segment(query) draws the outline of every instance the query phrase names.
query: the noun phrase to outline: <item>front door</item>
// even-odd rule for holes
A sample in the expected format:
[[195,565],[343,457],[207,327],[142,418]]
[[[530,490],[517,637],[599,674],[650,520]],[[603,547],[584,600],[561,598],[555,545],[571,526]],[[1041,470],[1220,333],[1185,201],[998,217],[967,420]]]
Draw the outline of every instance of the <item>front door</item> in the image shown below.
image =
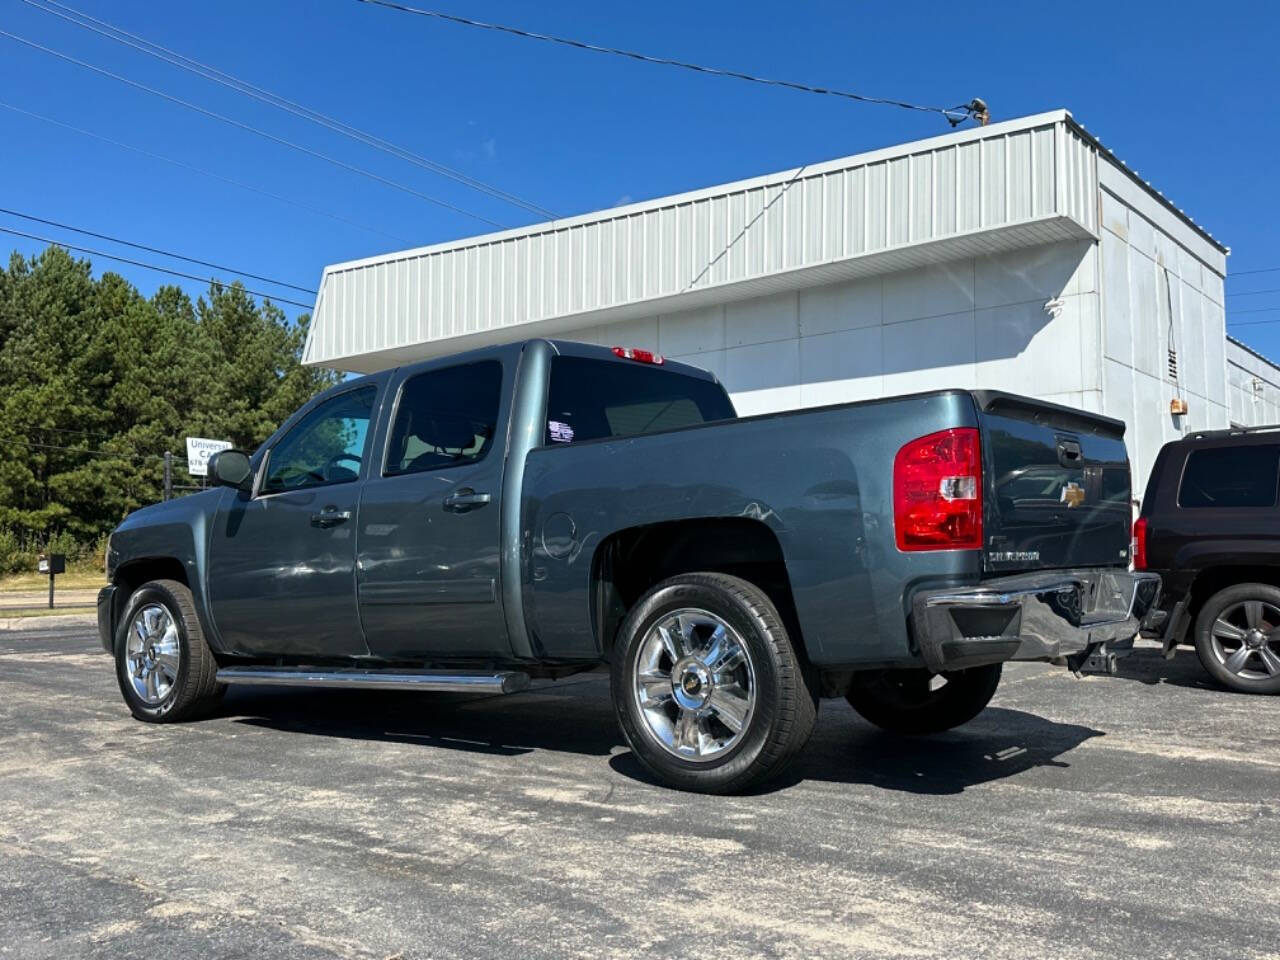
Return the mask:
[[446,657],[490,657],[511,655],[499,592],[500,542],[499,519],[506,423],[503,412],[504,366],[497,359],[427,370],[405,378],[396,404],[381,471],[372,470],[361,494],[358,554],[359,608],[370,652],[388,659],[427,660]]
[[226,490],[211,533],[208,584],[214,625],[228,649],[242,655],[317,658],[367,655],[355,597],[355,543],[360,484],[378,387],[367,385],[329,396],[300,418],[266,453],[254,494]]

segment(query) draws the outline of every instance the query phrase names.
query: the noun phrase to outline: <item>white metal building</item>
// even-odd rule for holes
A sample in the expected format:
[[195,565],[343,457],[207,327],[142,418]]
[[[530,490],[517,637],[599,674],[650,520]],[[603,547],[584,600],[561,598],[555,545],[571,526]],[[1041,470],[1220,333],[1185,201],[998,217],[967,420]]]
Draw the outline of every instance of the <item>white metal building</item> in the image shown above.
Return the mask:
[[[648,348],[710,369],[725,383],[744,414],[952,386],[1008,389],[1125,419],[1138,491],[1160,445],[1188,430],[1280,419],[1280,370],[1238,344],[1228,350],[1223,307],[1227,249],[1122,163],[1064,111],[1054,111],[743,181],[542,224],[328,267],[324,272],[304,361],[345,370],[367,371],[500,341],[544,335]],[[1186,416],[1170,414],[1175,397],[1187,401]]]

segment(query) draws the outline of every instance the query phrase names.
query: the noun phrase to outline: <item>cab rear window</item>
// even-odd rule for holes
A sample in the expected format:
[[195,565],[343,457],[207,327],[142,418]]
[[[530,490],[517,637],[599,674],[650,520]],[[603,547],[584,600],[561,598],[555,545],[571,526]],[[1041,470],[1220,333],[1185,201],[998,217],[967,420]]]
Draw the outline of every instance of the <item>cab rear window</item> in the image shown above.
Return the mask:
[[736,416],[724,389],[713,381],[683,375],[662,367],[558,355],[551,364],[545,442],[553,444],[666,431]]
[[1183,508],[1245,508],[1272,507],[1276,505],[1280,445],[1252,445],[1195,450],[1189,454],[1182,476],[1178,502]]

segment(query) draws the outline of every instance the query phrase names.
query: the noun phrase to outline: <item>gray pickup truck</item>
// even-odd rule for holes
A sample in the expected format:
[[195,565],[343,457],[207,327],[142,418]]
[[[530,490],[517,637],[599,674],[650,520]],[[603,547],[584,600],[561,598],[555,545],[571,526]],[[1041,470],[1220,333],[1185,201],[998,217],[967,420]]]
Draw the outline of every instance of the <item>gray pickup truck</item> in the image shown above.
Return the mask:
[[102,644],[114,656],[121,693],[136,717],[160,723],[208,713],[227,684],[245,683],[513,693],[531,683],[607,666],[621,732],[643,765],[669,785],[707,792],[736,791],[774,775],[806,744],[821,697],[844,697],[868,720],[893,732],[926,734],[967,722],[990,702],[1005,660],[1047,660],[1079,669],[1105,662],[1132,639],[1159,592],[1159,577],[1130,571],[1130,478],[1121,422],[1002,393],[952,390],[743,418],[712,374],[641,351],[535,339],[407,366],[342,383],[308,402],[252,455],[226,450],[209,460],[214,489],[136,511],[112,534],[98,616]]

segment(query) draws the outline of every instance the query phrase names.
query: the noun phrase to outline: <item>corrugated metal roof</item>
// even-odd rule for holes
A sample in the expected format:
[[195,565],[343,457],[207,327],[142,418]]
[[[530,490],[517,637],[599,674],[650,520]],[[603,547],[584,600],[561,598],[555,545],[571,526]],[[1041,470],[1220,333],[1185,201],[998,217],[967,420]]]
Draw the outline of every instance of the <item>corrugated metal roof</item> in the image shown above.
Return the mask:
[[324,271],[304,358],[306,363],[358,370],[372,370],[485,342],[548,334],[706,303],[1067,238],[1097,237],[1097,152],[1102,147],[1060,110],[742,181],[556,221],[332,266]]

